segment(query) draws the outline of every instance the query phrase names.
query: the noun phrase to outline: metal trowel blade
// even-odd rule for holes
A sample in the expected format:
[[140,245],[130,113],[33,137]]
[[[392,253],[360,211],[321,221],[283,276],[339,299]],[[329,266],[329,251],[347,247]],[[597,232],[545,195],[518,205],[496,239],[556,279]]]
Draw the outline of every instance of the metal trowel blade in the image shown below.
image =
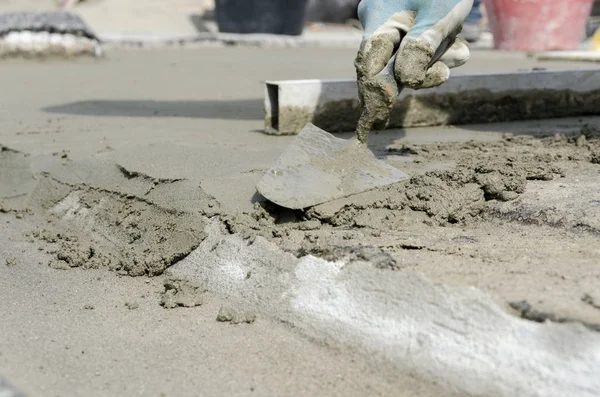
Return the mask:
[[288,209],[301,209],[405,180],[409,178],[406,173],[380,160],[366,147],[358,144],[356,139],[340,139],[309,123],[298,135],[295,140],[269,170],[264,175],[257,185],[258,192],[268,200]]

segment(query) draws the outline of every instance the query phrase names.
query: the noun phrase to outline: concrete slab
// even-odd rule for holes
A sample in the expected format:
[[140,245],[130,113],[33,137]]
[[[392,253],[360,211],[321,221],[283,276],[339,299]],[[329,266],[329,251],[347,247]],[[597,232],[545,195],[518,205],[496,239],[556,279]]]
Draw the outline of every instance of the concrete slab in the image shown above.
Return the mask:
[[[412,175],[410,182],[295,213],[256,203],[254,186],[268,166],[283,152],[292,139],[262,134],[262,86],[266,79],[352,78],[355,50],[235,48],[199,48],[195,50],[112,51],[103,61],[47,62],[0,62],[0,144],[22,153],[31,174],[15,158],[0,154],[2,164],[15,164],[18,178],[36,177],[18,197],[29,198],[29,209],[4,207],[11,223],[0,228],[0,241],[11,266],[0,267],[10,277],[1,277],[10,322],[4,323],[0,372],[18,386],[31,384],[34,391],[50,388],[78,394],[142,394],[171,380],[165,393],[194,395],[206,383],[218,393],[249,394],[257,382],[266,394],[319,394],[372,394],[441,395],[430,383],[443,374],[443,381],[464,392],[513,391],[524,379],[510,372],[508,358],[529,366],[513,347],[522,346],[536,364],[528,393],[560,391],[595,392],[594,376],[586,376],[598,354],[596,326],[600,321],[595,295],[600,279],[597,269],[597,211],[589,192],[595,187],[598,118],[382,131],[372,136],[371,147],[377,156]],[[204,251],[211,240],[195,227],[216,223],[224,243],[203,259],[193,255],[187,260],[189,280],[210,275],[209,269],[228,271],[231,290],[239,277],[275,287],[295,286],[288,298],[304,296],[291,319],[332,317],[316,323],[300,321],[307,334],[325,338],[328,348],[292,338],[276,319],[286,297],[264,299],[254,305],[259,315],[255,332],[243,325],[222,330],[211,325],[220,307],[229,297],[232,309],[245,309],[234,300],[243,293],[251,304],[264,292],[253,288],[206,293],[215,303],[183,317],[159,311],[157,295],[136,316],[123,304],[142,294],[154,297],[157,279],[129,279],[102,272],[102,254],[113,249],[107,242],[116,239],[124,251],[144,252],[143,245],[158,236],[157,243],[175,247],[191,235]],[[463,72],[528,69],[539,64],[523,55],[477,52]],[[395,331],[414,326],[405,338],[389,333],[393,346],[384,353],[385,365],[374,363],[353,348],[370,353],[385,345],[380,335],[389,319]],[[72,337],[90,358],[69,356],[63,342]],[[485,366],[463,372],[466,356],[470,363],[497,363],[502,371],[495,375]],[[283,260],[270,267],[258,247],[265,243]],[[347,319],[347,311],[320,312],[345,305],[350,298],[360,316]],[[118,274],[131,274],[133,260],[114,265]],[[34,264],[39,263],[93,269],[61,271]],[[532,310],[512,311],[510,302],[526,300]],[[198,329],[206,329],[207,350],[197,345]],[[338,367],[355,383],[335,383]],[[366,338],[375,317],[381,320],[371,342]],[[156,263],[161,253],[138,258],[141,264]],[[168,220],[151,223],[144,215],[155,213]],[[22,235],[37,227],[48,230],[30,238]],[[535,214],[552,203],[555,209],[542,218]],[[472,335],[482,353],[474,352],[466,335]],[[56,371],[39,352],[50,351]],[[97,310],[80,309],[88,297]],[[214,255],[220,256],[207,267],[198,266]],[[44,331],[22,337],[21,329]],[[304,362],[301,373],[295,372],[293,362]],[[341,340],[326,338],[340,328]],[[554,222],[555,217],[570,217],[574,222]],[[102,332],[109,339],[97,340],[98,323]],[[368,312],[373,302],[385,311]],[[52,314],[53,302],[59,302],[57,315]],[[179,262],[187,252],[165,265]],[[131,366],[132,355],[141,365]],[[448,350],[439,343],[449,341]]]
[[[235,325],[216,322],[217,313],[227,302],[207,295],[201,307],[167,310],[157,305],[162,293],[164,278],[118,277],[104,270],[55,270],[46,265],[51,256],[37,248],[46,246],[30,242],[26,235],[40,222],[30,215],[18,220],[14,214],[0,213],[0,238],[3,248],[0,252],[0,325],[0,372],[9,385],[0,380],[0,394],[7,397],[44,396],[50,391],[63,396],[156,395],[197,396],[199,392],[209,395],[249,396],[253,395],[276,396],[288,395],[309,396],[320,394],[345,396],[364,395],[436,396],[443,392],[435,385],[398,372],[368,365],[363,357],[349,351],[333,350],[306,340],[288,326],[261,316],[253,324]],[[5,265],[9,258],[12,266]]]

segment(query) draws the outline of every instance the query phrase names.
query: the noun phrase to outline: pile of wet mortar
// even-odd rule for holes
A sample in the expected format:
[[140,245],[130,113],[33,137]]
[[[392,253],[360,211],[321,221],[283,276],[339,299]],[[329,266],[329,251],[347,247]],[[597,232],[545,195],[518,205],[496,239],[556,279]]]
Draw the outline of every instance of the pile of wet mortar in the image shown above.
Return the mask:
[[393,231],[408,231],[423,235],[436,228],[469,228],[505,212],[497,210],[504,204],[515,202],[526,189],[529,180],[548,181],[568,175],[570,165],[576,164],[594,168],[600,163],[600,132],[585,126],[579,135],[554,135],[540,137],[506,135],[499,141],[453,143],[393,145],[387,148],[388,155],[409,158],[414,166],[442,162],[454,166],[425,172],[415,172],[408,182],[400,183],[299,211],[290,211],[264,202],[256,204],[253,212],[231,213],[222,211],[217,202],[203,191],[199,182],[183,180],[160,180],[128,170],[119,165],[91,161],[87,164],[77,163],[59,154],[42,167],[23,154],[4,148],[0,155],[4,190],[28,182],[31,191],[6,192],[0,202],[3,211],[35,211],[43,213],[49,221],[32,231],[31,238],[51,243],[50,252],[56,257],[50,264],[54,267],[105,267],[131,275],[158,275],[191,252],[204,238],[204,227],[208,219],[218,217],[229,232],[241,235],[251,243],[256,236],[264,237],[297,256],[310,254],[328,259],[359,258],[385,268],[398,268],[390,253],[400,249],[419,249],[419,244],[393,241]]
[[[162,180],[129,171],[117,164],[108,164],[96,160],[83,163],[71,161],[66,154],[58,153],[50,158],[30,159],[28,155],[3,148],[0,157],[3,166],[0,175],[0,184],[3,188],[3,196],[0,200],[0,210],[4,212],[15,212],[19,218],[32,213],[43,214],[46,221],[38,224],[28,237],[48,245],[47,251],[55,257],[48,265],[61,269],[78,267],[87,268],[105,267],[131,276],[158,275],[196,248],[205,238],[205,222],[218,204],[195,183],[184,180]],[[39,167],[45,171],[36,172]]]
[[[231,233],[239,233],[249,239],[261,236],[277,243],[286,250],[298,255],[311,254],[336,260],[341,247],[361,245],[366,236],[380,237],[387,232],[398,230],[422,230],[433,227],[444,226],[468,227],[489,218],[501,204],[516,201],[526,189],[528,181],[549,181],[567,176],[571,165],[578,164],[595,170],[600,162],[600,133],[586,126],[580,134],[568,136],[560,134],[541,137],[505,135],[501,140],[489,142],[472,141],[461,143],[407,144],[387,147],[388,155],[410,158],[414,166],[438,163],[452,164],[452,166],[422,173],[418,172],[408,181],[316,206],[303,211],[291,211],[269,204],[257,204],[254,212],[234,215],[221,214]],[[342,239],[331,239],[332,235]]]

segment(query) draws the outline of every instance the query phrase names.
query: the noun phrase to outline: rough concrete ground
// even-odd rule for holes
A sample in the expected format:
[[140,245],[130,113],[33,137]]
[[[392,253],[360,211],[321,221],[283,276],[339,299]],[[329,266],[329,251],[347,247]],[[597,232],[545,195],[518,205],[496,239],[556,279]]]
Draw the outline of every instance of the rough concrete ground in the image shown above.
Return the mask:
[[342,351],[314,343],[301,337],[286,325],[261,317],[252,324],[233,325],[215,321],[222,303],[217,297],[207,295],[203,305],[198,307],[167,310],[159,306],[163,279],[120,277],[105,270],[55,270],[47,266],[50,256],[37,248],[45,245],[31,242],[24,236],[41,221],[32,216],[18,220],[14,214],[0,214],[0,237],[3,247],[0,251],[0,361],[0,375],[28,396],[76,396],[137,395],[141,396],[254,395],[276,396],[287,395],[396,395],[400,389],[407,395],[439,395],[440,391],[435,386],[399,373],[369,365],[365,358],[349,351]]
[[[216,220],[245,238],[263,234],[282,248],[295,254],[310,253],[330,259],[345,257],[372,261],[393,272],[416,273],[459,287],[474,285],[487,292],[509,312],[508,301],[527,301],[532,307],[520,306],[525,316],[598,324],[596,250],[598,215],[593,194],[597,186],[597,164],[592,163],[594,143],[578,144],[584,124],[598,125],[597,119],[555,121],[382,132],[374,137],[372,149],[417,176],[430,169],[452,170],[456,165],[475,170],[468,158],[506,162],[512,158],[529,160],[533,168],[520,164],[516,186],[505,186],[495,193],[479,180],[456,180],[456,185],[438,185],[446,194],[437,204],[456,200],[457,206],[441,212],[426,204],[406,206],[401,185],[378,196],[362,196],[358,205],[338,202],[301,214],[270,213],[255,205],[254,187],[261,174],[294,138],[263,136],[262,83],[265,79],[352,78],[354,50],[205,48],[194,51],[145,51],[111,52],[106,60],[33,63],[16,60],[0,64],[0,86],[5,87],[0,102],[0,144],[9,149],[3,151],[3,205],[12,224],[3,225],[2,245],[25,252],[11,254],[5,282],[11,282],[2,301],[16,303],[34,300],[44,312],[52,312],[50,304],[28,289],[34,282],[52,280],[65,291],[87,281],[91,293],[74,293],[68,298],[71,312],[61,312],[53,321],[58,328],[70,320],[79,326],[80,345],[96,345],[80,335],[96,332],[97,324],[70,318],[77,309],[88,316],[80,296],[93,296],[111,321],[123,321],[132,336],[140,332],[139,323],[127,323],[125,303],[162,289],[154,280],[121,278],[91,268],[90,272],[54,270],[40,265],[60,262],[58,267],[111,267],[120,274],[159,274],[201,243],[204,224]],[[140,321],[149,324],[170,319],[163,335],[177,334],[177,342],[164,348],[164,368],[178,368],[168,349],[182,349],[191,365],[200,365],[187,330],[202,320],[208,336],[226,345],[239,368],[233,379],[254,374],[264,386],[281,382],[282,375],[271,367],[245,366],[247,358],[239,353],[240,338],[251,341],[273,332],[289,335],[289,329],[265,319],[233,329],[240,333],[217,338],[218,298],[209,294],[208,304],[177,316],[158,307],[158,296],[139,303]],[[17,335],[2,350],[0,373],[19,387],[37,381],[31,389],[35,394],[53,388],[67,395],[73,384],[55,372],[41,378],[39,365],[48,368],[47,359],[36,354],[47,346],[41,338],[38,345],[18,336],[37,316],[24,308],[3,306],[14,320],[4,324],[6,334]],[[462,71],[504,71],[540,65],[520,55],[478,52]],[[113,354],[126,361],[121,349],[102,351],[84,367],[64,370],[89,375],[97,360],[114,390],[128,390],[129,379],[109,369]],[[223,358],[214,367],[194,366],[190,373],[205,373],[216,391],[228,390],[218,380],[227,375]],[[277,347],[312,368],[311,344],[297,337],[298,347]],[[553,181],[535,180],[530,173],[537,168],[561,167]],[[288,378],[290,382],[314,381],[321,389],[330,382],[308,372]],[[173,394],[193,393],[196,385],[176,378]],[[514,142],[505,132],[551,135],[545,140],[529,138]],[[27,348],[35,367],[26,371],[18,364]],[[403,377],[379,394],[395,394],[399,385],[410,394]],[[379,369],[367,372],[360,385],[379,381]],[[109,321],[106,331],[119,347],[121,335]],[[143,352],[140,360],[155,369],[155,355]],[[336,347],[344,353],[331,360],[344,361],[353,354],[347,347]],[[355,356],[360,368],[373,368],[362,356]],[[440,395],[426,383],[420,395]],[[576,136],[574,141],[553,136],[558,131]],[[507,202],[484,200],[487,196],[517,199]],[[578,64],[543,63],[548,67],[574,67]],[[547,149],[555,153],[553,158],[534,157]],[[555,138],[557,145],[544,149],[546,140]],[[447,142],[474,140],[479,143],[460,145]],[[95,253],[124,253],[108,259]],[[179,221],[200,218],[185,228]],[[303,222],[282,224],[288,216]],[[324,347],[316,356],[334,354]],[[154,228],[172,222],[166,232]],[[48,253],[40,258],[37,243]],[[268,351],[270,337],[261,341]],[[466,206],[461,197],[474,198]],[[97,275],[107,282],[97,286]],[[155,216],[167,221],[153,224]],[[32,222],[18,229],[18,222]],[[167,241],[153,238],[168,235]],[[352,394],[347,388],[338,393]]]

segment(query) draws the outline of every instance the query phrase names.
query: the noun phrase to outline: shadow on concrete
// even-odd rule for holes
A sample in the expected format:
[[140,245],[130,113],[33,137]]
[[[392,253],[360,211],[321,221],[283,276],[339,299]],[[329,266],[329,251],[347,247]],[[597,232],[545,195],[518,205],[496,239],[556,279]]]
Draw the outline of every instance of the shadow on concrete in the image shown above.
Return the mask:
[[97,100],[81,101],[43,108],[44,112],[75,115],[117,117],[172,117],[241,120],[264,120],[264,103],[262,99],[240,99],[238,100],[192,100],[170,101],[138,100]]
[[203,14],[192,14],[188,17],[190,21],[198,31],[203,33],[207,32],[218,33],[218,28],[216,23],[214,11],[208,11]]

